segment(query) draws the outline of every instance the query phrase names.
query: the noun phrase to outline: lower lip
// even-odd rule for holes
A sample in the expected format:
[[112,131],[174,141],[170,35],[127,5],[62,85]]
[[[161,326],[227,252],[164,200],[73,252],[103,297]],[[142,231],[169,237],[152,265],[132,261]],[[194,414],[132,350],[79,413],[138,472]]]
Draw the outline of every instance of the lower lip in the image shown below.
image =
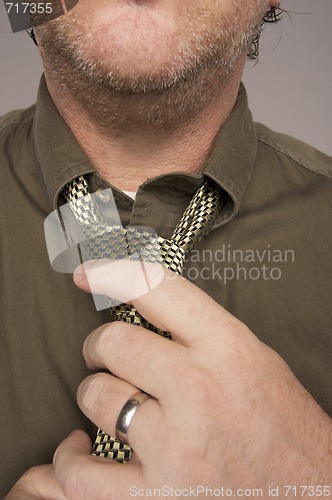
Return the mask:
[[171,20],[170,19],[166,12],[163,12],[164,9],[158,8],[154,0],[132,0],[134,1],[127,2],[116,7],[110,8],[108,12],[103,13],[104,20],[107,24],[107,28],[112,30],[113,34],[126,33],[130,34],[131,31],[140,31],[143,35],[149,32],[157,35],[165,30],[169,32]]

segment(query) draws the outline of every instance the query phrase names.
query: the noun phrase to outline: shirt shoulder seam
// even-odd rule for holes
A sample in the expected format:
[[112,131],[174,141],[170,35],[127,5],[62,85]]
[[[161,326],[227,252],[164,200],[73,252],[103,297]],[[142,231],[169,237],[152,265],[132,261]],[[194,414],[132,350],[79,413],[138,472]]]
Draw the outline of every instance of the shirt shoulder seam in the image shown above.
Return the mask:
[[270,147],[276,151],[287,156],[287,157],[291,159],[300,166],[306,169],[322,176],[331,180],[332,180],[332,177],[325,173],[326,172],[321,172],[321,171],[314,168],[308,164],[305,164],[305,162],[300,161],[297,157],[288,151],[287,151],[279,144],[272,143],[265,138],[260,135],[257,135],[257,140],[265,145]]
[[15,121],[8,123],[7,123],[0,127],[0,131],[2,131],[9,127],[13,125],[22,125],[27,123],[34,119],[34,117],[31,117],[24,121]]
[[11,127],[17,125],[24,125],[34,120],[34,116],[32,116],[23,121],[14,121],[7,123],[4,124],[0,126],[0,138],[6,130]]

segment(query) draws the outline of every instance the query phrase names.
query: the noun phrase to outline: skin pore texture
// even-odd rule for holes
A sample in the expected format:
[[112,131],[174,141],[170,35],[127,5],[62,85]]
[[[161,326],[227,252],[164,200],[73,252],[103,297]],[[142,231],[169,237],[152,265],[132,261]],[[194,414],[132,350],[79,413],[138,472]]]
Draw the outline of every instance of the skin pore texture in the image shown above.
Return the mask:
[[208,155],[217,132],[227,118],[235,102],[248,48],[270,3],[264,0],[144,0],[81,0],[76,7],[64,16],[39,26],[35,31],[43,62],[48,89],[57,108],[96,170],[113,185],[121,189],[134,191],[147,179],[169,172],[180,171],[197,174]]

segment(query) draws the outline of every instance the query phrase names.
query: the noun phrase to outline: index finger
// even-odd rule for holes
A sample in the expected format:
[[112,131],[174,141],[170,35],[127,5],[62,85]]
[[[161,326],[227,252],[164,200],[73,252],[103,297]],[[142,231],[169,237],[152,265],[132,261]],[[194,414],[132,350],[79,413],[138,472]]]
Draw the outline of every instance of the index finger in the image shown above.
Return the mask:
[[[92,293],[103,294],[119,300],[132,296],[131,285],[135,283],[135,296],[130,302],[140,313],[147,320],[157,327],[172,334],[174,339],[184,344],[189,345],[205,336],[206,332],[211,336],[223,334],[227,329],[228,333],[243,324],[224,309],[203,291],[184,278],[164,268],[163,276],[160,276],[160,266],[149,263],[144,263],[145,271],[145,278],[139,278],[141,271],[141,263],[127,260],[123,260],[108,262],[104,260],[102,264],[97,261],[91,261],[78,268],[74,274],[74,280],[77,286]],[[146,286],[146,277],[150,284],[150,291]]]

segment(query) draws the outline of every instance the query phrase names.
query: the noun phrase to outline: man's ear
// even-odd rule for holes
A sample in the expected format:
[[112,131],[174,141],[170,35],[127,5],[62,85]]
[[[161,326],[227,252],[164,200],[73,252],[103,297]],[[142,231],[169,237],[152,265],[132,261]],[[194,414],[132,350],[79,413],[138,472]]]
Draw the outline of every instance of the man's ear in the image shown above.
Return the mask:
[[281,4],[280,0],[270,0],[270,7],[276,7]]

